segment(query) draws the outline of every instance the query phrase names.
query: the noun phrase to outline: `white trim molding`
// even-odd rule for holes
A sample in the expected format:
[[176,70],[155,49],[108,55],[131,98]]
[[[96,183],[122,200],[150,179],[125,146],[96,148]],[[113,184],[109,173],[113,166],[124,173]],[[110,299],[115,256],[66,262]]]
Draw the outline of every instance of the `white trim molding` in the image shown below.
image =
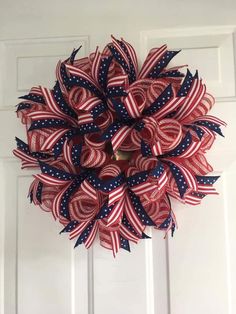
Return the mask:
[[0,64],[1,68],[0,79],[0,110],[9,110],[15,106],[18,97],[27,93],[32,86],[44,85],[50,87],[55,81],[55,70],[57,62],[65,59],[70,55],[74,48],[81,47],[79,54],[81,58],[88,54],[89,50],[89,36],[72,36],[70,37],[62,37],[46,38],[28,39],[6,40],[0,41]]

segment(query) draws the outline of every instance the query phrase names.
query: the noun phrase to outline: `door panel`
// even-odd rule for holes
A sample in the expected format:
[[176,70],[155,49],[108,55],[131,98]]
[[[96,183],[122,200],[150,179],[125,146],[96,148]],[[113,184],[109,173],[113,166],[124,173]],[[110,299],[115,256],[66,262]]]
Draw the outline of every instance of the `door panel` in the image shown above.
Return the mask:
[[141,31],[146,25],[140,26],[140,43],[135,36],[134,43],[143,57],[150,48],[167,42],[170,48],[183,48],[183,56],[175,59],[175,64],[187,61],[193,70],[197,66],[217,101],[212,113],[229,123],[225,132],[226,138],[217,140],[209,158],[215,169],[222,176],[216,185],[220,196],[208,197],[200,206],[190,207],[173,203],[179,227],[173,238],[163,239],[164,235],[160,232],[153,231],[152,240],[146,240],[131,247],[132,253],[122,252],[114,259],[111,253],[100,247],[97,241],[94,247],[88,251],[81,247],[73,250],[73,241],[69,241],[66,235],[59,235],[61,228],[55,223],[50,215],[31,205],[26,197],[31,178],[31,172],[20,170],[20,163],[13,158],[11,152],[15,145],[14,135],[24,138],[24,131],[14,113],[14,106],[17,102],[16,97],[27,92],[30,82],[44,84],[54,80],[51,71],[55,67],[57,59],[66,55],[75,47],[84,44],[79,57],[87,54],[92,46],[105,42],[99,25],[97,32],[98,36],[88,36],[81,33],[77,36],[8,40],[1,41],[1,65],[0,138],[1,142],[0,151],[1,217],[0,242],[1,290],[0,297],[2,314],[18,314],[41,313],[43,308],[44,314],[110,314],[135,314],[210,314],[228,314],[236,312],[236,305],[232,293],[236,287],[236,276],[234,267],[236,260],[235,251],[235,194],[233,188],[236,169],[236,155],[234,135],[236,130],[234,48],[234,29],[226,27],[208,28],[189,28],[178,30]]
[[209,92],[216,96],[216,103],[210,114],[220,117],[229,124],[223,132],[226,138],[218,138],[213,148],[206,156],[215,169],[215,174],[222,176],[215,185],[219,194],[218,196],[208,196],[200,206],[183,206],[173,200],[173,205],[179,227],[174,237],[168,239],[168,253],[170,286],[169,293],[171,314],[188,313],[230,313],[235,311],[235,302],[232,294],[235,286],[235,276],[233,276],[232,260],[235,260],[235,235],[233,226],[233,201],[234,197],[229,190],[229,186],[233,186],[233,176],[230,172],[235,173],[236,148],[234,135],[236,131],[235,104],[235,65],[234,40],[235,36],[234,29],[226,27],[206,28],[168,29],[141,32],[141,42],[143,49],[143,57],[151,47],[160,45],[165,41],[170,49],[183,49],[183,53],[176,57],[173,63],[183,64],[187,63],[193,72],[196,67],[206,83]]

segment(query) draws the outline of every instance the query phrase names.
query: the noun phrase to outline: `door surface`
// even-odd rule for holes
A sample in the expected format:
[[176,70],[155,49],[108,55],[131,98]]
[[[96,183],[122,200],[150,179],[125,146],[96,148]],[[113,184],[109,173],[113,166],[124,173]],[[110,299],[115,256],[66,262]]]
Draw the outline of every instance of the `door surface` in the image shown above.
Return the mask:
[[[185,28],[173,27],[181,24],[181,18],[163,4],[158,5],[152,0],[148,6],[143,2],[129,1],[90,3],[43,1],[39,3],[21,0],[11,5],[11,1],[1,4],[0,47],[0,217],[0,313],[5,314],[149,314],[231,314],[236,312],[236,301],[234,295],[236,288],[236,227],[234,179],[236,175],[236,158],[235,137],[236,129],[235,28],[226,26],[208,26],[201,14],[201,7],[185,7],[184,13],[186,17],[194,10],[200,20],[187,20]],[[54,82],[54,69],[58,59],[65,59],[75,47],[82,45],[80,57],[86,55],[98,45],[102,48],[110,39],[110,33],[124,37],[135,46],[141,63],[150,48],[166,43],[170,49],[182,49],[182,53],[175,58],[174,64],[188,64],[191,70],[198,69],[209,90],[217,99],[212,113],[228,123],[228,127],[224,130],[225,138],[218,138],[208,157],[215,170],[222,178],[215,184],[220,195],[207,197],[200,206],[191,207],[172,202],[179,226],[173,238],[164,238],[164,233],[152,232],[152,240],[146,240],[131,248],[132,253],[122,252],[114,259],[111,253],[101,248],[98,243],[88,251],[81,246],[74,250],[66,235],[59,235],[61,227],[54,222],[50,215],[30,205],[27,196],[32,172],[20,170],[20,163],[12,155],[15,135],[24,139],[24,130],[14,113],[18,95],[25,94],[32,85],[52,86]],[[225,12],[232,21],[236,14],[232,3],[232,11],[226,6],[222,8],[216,5],[215,14],[223,24],[221,12]],[[162,8],[165,18],[160,16],[160,22],[154,22]],[[183,0],[180,5],[183,10],[184,4]]]

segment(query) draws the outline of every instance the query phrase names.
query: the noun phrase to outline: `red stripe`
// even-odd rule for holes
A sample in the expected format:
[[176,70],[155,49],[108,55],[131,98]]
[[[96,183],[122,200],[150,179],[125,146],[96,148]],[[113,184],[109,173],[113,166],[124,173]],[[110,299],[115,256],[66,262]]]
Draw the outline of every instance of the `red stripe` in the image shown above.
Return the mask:
[[90,97],[83,100],[76,105],[76,109],[79,110],[91,111],[94,107],[100,103],[101,103],[101,99],[97,98],[99,97],[94,96],[92,97]]
[[66,120],[71,122],[71,123],[73,126],[76,122],[76,120],[63,113],[59,107],[58,106],[52,94],[51,90],[47,89],[48,88],[41,87],[42,92],[46,102],[50,110]]
[[71,155],[72,143],[67,140],[66,140],[63,146],[63,154],[65,159],[67,163],[73,166],[72,156]]
[[67,64],[66,67],[68,69],[69,73],[80,77],[88,81],[92,84],[99,90],[100,90],[100,87],[99,87],[94,79],[92,79],[92,77],[87,74],[82,70],[71,65]]
[[91,68],[91,74],[95,81],[98,82],[99,69],[101,58],[101,54],[98,50],[98,48],[97,46],[95,53]]
[[56,178],[46,174],[37,174],[33,176],[38,179],[39,181],[40,179],[40,182],[51,185],[65,185],[68,181],[63,180],[59,179]]
[[119,250],[120,246],[120,242],[119,233],[116,231],[112,231],[110,232],[112,244],[113,256],[115,257]]
[[48,150],[52,148],[61,138],[69,129],[60,129],[54,132],[46,139],[41,148],[41,150]]
[[119,200],[123,197],[126,191],[126,188],[124,184],[118,187],[114,190],[110,192],[109,193],[109,199],[108,204],[109,206],[113,204]]
[[74,239],[74,238],[82,233],[86,228],[90,222],[91,221],[87,221],[85,222],[81,222],[74,230],[70,232],[70,236],[69,237],[70,239]]
[[140,116],[141,112],[139,112],[138,106],[132,93],[130,91],[127,96],[124,100],[124,104],[129,114],[132,118],[138,118]]
[[85,242],[85,247],[88,248],[92,245],[95,239],[98,229],[98,224],[96,220],[88,237]]
[[136,75],[137,75],[138,67],[138,63],[136,53],[133,47],[127,42],[122,38],[122,41],[126,48],[132,61]]
[[132,130],[131,127],[127,126],[123,126],[118,130],[112,138],[111,141],[113,148],[114,153],[121,145],[128,135]]
[[165,54],[167,50],[167,46],[165,45],[164,45],[157,49],[156,50],[156,51],[152,53],[151,51],[149,52],[150,56],[149,58],[148,56],[144,63],[140,71],[138,79],[144,78],[149,74],[152,69],[158,62],[161,58]]
[[127,56],[122,48],[121,48],[119,43],[114,36],[110,36],[112,37],[112,41],[114,46],[118,51],[121,55],[125,61],[128,67],[129,68],[130,68],[129,61]]
[[135,230],[140,236],[145,227],[142,224],[138,216],[135,211],[134,212],[133,206],[130,200],[129,196],[126,196],[126,203],[125,212],[126,214],[128,219]]
[[91,199],[95,200],[96,202],[97,198],[97,193],[96,189],[94,189],[92,185],[89,184],[87,180],[84,180],[81,185],[81,188],[87,195],[91,197]]
[[184,97],[175,97],[177,98],[173,98],[168,102],[159,110],[152,116],[159,120],[164,118],[170,111],[173,111],[177,109],[183,103],[184,99]]
[[139,237],[135,236],[131,231],[122,224],[121,223],[120,229],[120,233],[122,236],[122,237],[126,238],[126,239],[131,241],[135,243],[138,243],[139,239]]
[[107,222],[107,227],[109,227],[115,224],[120,223],[121,217],[124,209],[125,199],[126,198],[121,198],[115,205],[112,210],[112,211],[108,217]]
[[[54,217],[55,221],[59,216],[60,218],[60,205],[61,199],[64,194],[71,184],[71,182],[69,182],[69,184],[66,182],[67,183],[65,187],[57,194],[53,202],[52,207],[52,213]],[[55,184],[54,185],[55,187]]]
[[206,116],[197,117],[199,118],[195,119],[195,121],[203,120],[214,123],[225,126],[227,125],[224,121],[216,117],[208,115],[204,115]]
[[81,113],[78,118],[78,123],[79,125],[88,124],[93,122],[93,118],[91,114],[89,113]]
[[136,186],[134,186],[130,189],[137,195],[142,195],[146,193],[150,192],[157,189],[157,185],[156,187],[152,182],[152,184],[147,182],[139,184]]

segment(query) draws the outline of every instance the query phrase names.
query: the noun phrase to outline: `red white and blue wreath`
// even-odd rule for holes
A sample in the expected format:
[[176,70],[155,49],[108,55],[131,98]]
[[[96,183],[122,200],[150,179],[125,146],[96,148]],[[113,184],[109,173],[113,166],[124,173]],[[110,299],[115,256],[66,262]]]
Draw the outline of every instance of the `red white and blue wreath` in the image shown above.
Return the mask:
[[64,227],[62,232],[68,232],[71,239],[77,238],[75,246],[84,243],[86,248],[90,247],[98,234],[102,246],[113,251],[114,256],[121,249],[130,250],[130,241],[136,243],[141,239],[148,238],[145,232],[146,226],[153,226],[155,229],[174,232],[176,223],[171,204],[171,197],[185,204],[197,205],[207,195],[216,193],[213,185],[218,177],[205,175],[213,170],[204,155],[211,147],[217,134],[222,135],[220,127],[226,124],[219,119],[207,114],[214,103],[214,98],[208,93],[197,72],[193,76],[188,69],[186,75],[179,72],[180,66],[168,67],[169,62],[180,51],[168,51],[166,45],[152,49],[139,71],[136,54],[132,46],[123,39],[119,40],[112,37],[112,42],[107,45],[101,53],[98,49],[87,57],[79,59],[74,59],[79,49],[73,51],[70,57],[56,66],[56,84],[52,90],[41,86],[32,88],[28,95],[22,96],[17,108],[17,115],[26,126],[27,136],[27,144],[16,137],[17,147],[13,153],[22,160],[22,168],[38,168],[42,172],[35,175],[29,190],[29,195],[32,202],[53,215]]

